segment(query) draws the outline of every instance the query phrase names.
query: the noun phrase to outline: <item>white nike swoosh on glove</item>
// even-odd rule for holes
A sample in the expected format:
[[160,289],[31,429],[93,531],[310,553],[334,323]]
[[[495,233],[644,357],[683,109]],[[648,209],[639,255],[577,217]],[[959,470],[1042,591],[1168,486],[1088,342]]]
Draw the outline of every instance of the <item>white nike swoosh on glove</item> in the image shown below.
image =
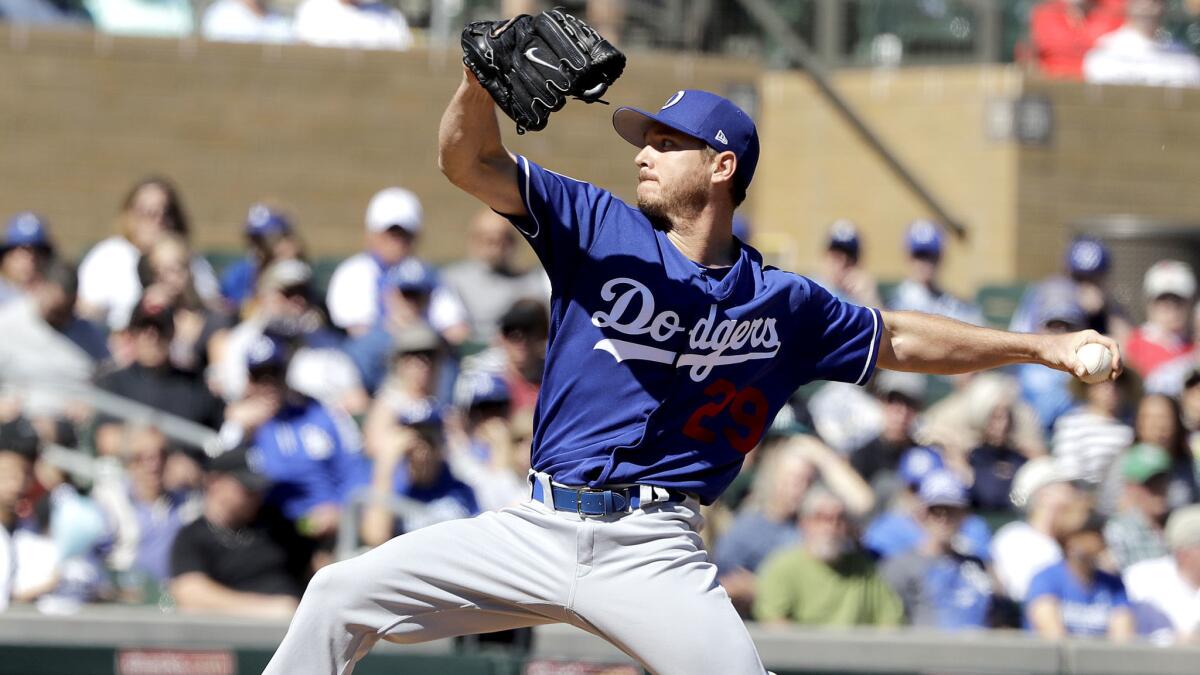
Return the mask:
[[559,70],[559,66],[540,59],[535,54],[538,48],[534,47],[526,50],[524,54],[528,60],[532,61],[539,64],[555,70]]

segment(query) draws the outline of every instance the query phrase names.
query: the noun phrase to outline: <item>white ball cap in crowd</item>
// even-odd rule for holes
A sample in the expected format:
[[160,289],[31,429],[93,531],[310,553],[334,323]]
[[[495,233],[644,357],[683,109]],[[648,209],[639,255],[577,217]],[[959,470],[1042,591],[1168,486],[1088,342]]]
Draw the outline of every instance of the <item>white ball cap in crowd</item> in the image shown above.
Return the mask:
[[1061,468],[1053,457],[1044,456],[1028,460],[1017,472],[1014,477],[1010,494],[1011,501],[1018,508],[1024,509],[1028,507],[1030,501],[1034,494],[1043,487],[1051,484],[1071,481],[1074,478]]
[[1147,270],[1144,277],[1144,291],[1146,298],[1152,300],[1168,294],[1187,299],[1193,298],[1196,290],[1196,279],[1192,269],[1188,264],[1175,260],[1164,260],[1156,263]]
[[1196,546],[1200,546],[1200,505],[1190,505],[1177,509],[1169,515],[1165,529],[1165,537],[1169,547],[1172,551]]
[[383,232],[396,225],[414,235],[420,231],[422,222],[422,206],[416,195],[410,191],[399,187],[390,187],[377,192],[368,205],[365,222],[368,232]]

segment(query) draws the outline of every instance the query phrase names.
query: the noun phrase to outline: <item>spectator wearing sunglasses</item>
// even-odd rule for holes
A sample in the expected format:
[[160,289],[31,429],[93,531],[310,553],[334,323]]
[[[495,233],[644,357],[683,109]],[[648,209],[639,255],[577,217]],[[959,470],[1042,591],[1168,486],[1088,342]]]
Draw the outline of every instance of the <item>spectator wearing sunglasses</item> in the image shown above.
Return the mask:
[[228,401],[238,400],[243,395],[247,380],[246,358],[251,346],[265,333],[269,332],[294,344],[296,350],[289,363],[287,377],[288,385],[300,393],[355,415],[366,412],[370,401],[354,363],[342,350],[342,337],[329,327],[325,314],[313,300],[311,268],[299,259],[279,260],[266,269],[260,277],[252,307],[247,307],[247,318],[226,334],[215,336],[210,347],[212,362],[210,385]]

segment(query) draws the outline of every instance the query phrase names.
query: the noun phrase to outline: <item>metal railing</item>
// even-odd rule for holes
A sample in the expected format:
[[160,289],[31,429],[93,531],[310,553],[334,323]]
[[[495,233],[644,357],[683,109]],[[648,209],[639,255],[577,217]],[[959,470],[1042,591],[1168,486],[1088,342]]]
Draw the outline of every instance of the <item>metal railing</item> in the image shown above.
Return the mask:
[[49,394],[61,401],[81,403],[96,412],[136,426],[155,428],[172,441],[202,450],[211,457],[223,451],[217,432],[205,426],[159,409],[103,390],[91,385],[70,382],[5,380],[3,384],[6,389],[19,395],[33,391],[43,394]]

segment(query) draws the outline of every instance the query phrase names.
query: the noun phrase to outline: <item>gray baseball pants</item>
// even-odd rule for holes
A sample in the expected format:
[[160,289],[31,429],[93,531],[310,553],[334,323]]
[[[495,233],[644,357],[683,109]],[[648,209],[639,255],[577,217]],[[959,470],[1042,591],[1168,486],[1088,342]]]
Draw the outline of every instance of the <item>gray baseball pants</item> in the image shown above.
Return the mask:
[[698,532],[703,522],[695,499],[679,503],[657,502],[631,512],[600,517],[583,517],[533,501],[473,518],[445,522],[407,533],[361,555],[323,568],[313,578],[278,650],[264,672],[269,675],[324,674],[348,675],[379,638],[404,644],[551,623],[568,623],[604,638],[659,675],[718,673],[722,675],[762,675],[764,669],[748,632],[717,580],[717,568],[709,561]]

